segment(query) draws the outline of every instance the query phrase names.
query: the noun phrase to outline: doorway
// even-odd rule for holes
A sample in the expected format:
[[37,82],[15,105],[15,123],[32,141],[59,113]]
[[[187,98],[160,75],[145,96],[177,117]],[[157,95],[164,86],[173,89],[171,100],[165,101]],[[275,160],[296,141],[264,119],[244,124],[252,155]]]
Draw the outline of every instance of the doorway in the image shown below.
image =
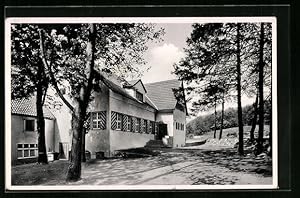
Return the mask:
[[59,142],[59,159],[64,159],[68,160],[69,158],[69,144],[66,142]]
[[158,126],[158,131],[157,138],[158,140],[162,140],[162,138],[166,135],[168,135],[167,126],[167,124],[161,123],[159,123]]

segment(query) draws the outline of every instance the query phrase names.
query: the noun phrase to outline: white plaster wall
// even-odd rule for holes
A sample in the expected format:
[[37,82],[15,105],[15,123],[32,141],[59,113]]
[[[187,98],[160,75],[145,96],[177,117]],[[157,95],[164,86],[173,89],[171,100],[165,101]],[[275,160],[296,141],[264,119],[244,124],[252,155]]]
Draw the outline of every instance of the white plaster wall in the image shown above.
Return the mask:
[[[36,118],[34,117],[25,116],[19,115],[12,115],[11,118],[11,152],[12,162],[14,165],[17,159],[17,144],[19,143],[38,144],[38,135],[37,131],[32,132],[28,132],[24,131],[24,119],[34,119],[36,122]],[[45,119],[45,135],[46,151],[52,151],[54,148],[54,126],[55,120]]]
[[[174,127],[173,143],[173,147],[181,147],[185,145],[186,131],[186,113],[176,108],[173,112],[174,118],[174,124],[173,129]],[[176,122],[178,122],[180,124],[184,124],[184,130],[176,129]]]
[[91,103],[89,109],[89,111],[93,112],[100,111],[106,111],[106,130],[94,129],[91,128],[86,135],[85,140],[85,145],[86,151],[87,151],[91,152],[92,158],[95,158],[96,152],[104,152],[105,157],[110,155],[109,139],[110,117],[109,109],[108,104],[109,106],[109,101],[108,97],[109,91],[106,87],[102,86],[101,88],[101,92],[98,93],[94,93],[94,99]]
[[[110,110],[110,114],[112,110],[113,111],[136,117],[153,121],[155,121],[155,110],[152,108],[127,98],[111,91],[110,90],[109,104]],[[112,130],[109,128],[110,132],[110,150],[112,151],[122,149],[141,147],[145,146],[145,145],[149,140],[154,139],[154,135],[150,134],[145,134]]]
[[55,120],[45,119],[45,139],[46,147],[46,151],[49,152],[55,151]]
[[66,105],[62,105],[60,108],[56,109],[51,109],[52,114],[54,115],[56,119],[55,130],[55,135],[54,140],[55,138],[55,143],[54,148],[55,152],[59,152],[59,143],[62,142],[68,143],[69,150],[71,150],[71,138],[72,134],[71,127],[71,122],[72,118],[71,113],[69,109]]
[[136,148],[145,146],[148,141],[154,139],[154,135],[152,134],[142,134],[138,133],[128,132],[121,131],[111,130],[110,134],[111,146],[112,147],[110,147],[112,151],[116,150],[132,148]]

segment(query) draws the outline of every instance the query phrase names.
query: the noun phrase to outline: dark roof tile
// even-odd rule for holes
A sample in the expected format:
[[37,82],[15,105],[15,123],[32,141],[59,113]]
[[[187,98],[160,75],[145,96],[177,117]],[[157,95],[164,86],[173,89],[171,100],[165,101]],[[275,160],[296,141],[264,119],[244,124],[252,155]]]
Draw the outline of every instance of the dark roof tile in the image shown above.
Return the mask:
[[175,108],[177,101],[174,95],[173,89],[175,88],[179,88],[181,86],[181,82],[179,80],[175,79],[174,80],[170,80],[157,82],[153,83],[145,84],[145,86],[147,90],[147,95],[153,103],[157,106],[158,110],[164,110],[175,109]]
[[[29,116],[37,116],[36,105],[36,97],[34,96],[31,97],[26,99],[26,98],[12,100],[11,105],[11,113],[13,114]],[[48,108],[44,106],[43,108],[44,112],[44,117],[50,119],[55,119],[54,115],[52,114]]]

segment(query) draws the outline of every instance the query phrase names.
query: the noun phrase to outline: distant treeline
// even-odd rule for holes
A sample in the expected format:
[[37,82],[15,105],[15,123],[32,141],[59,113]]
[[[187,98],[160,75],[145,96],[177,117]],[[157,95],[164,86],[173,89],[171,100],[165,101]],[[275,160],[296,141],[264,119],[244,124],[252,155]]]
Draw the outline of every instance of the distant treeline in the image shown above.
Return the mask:
[[[205,133],[210,131],[214,129],[214,113],[204,116],[200,116],[194,119],[187,124],[187,134],[192,134],[197,135]],[[237,108],[229,108],[225,110],[224,111],[224,118],[223,129],[234,127],[238,127],[238,121]],[[243,107],[242,111],[243,115],[243,121],[244,125],[251,125],[253,121],[254,113],[254,109],[252,105],[248,105],[244,107]],[[269,124],[270,120],[269,118],[271,106],[269,103],[265,102],[265,124]],[[217,129],[219,129],[221,125],[221,111],[217,111]]]

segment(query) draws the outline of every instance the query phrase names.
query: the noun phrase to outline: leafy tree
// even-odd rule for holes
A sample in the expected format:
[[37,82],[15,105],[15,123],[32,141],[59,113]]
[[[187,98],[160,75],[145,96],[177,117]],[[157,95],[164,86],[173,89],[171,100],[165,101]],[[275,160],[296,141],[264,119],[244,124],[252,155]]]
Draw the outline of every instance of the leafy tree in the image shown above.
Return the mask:
[[259,74],[258,88],[259,94],[259,125],[257,150],[257,154],[261,153],[263,149],[263,144],[264,124],[264,97],[263,92],[264,86],[263,82],[264,76],[264,23],[261,23],[260,36],[259,58],[258,68]]
[[241,39],[240,30],[240,26],[241,26],[238,22],[236,29],[236,63],[237,81],[237,94],[238,112],[238,118],[239,136],[239,142],[238,151],[240,155],[242,155],[244,154],[243,143],[243,128],[242,113],[241,94],[241,62],[240,58],[241,54],[240,39]]
[[[156,30],[154,25],[150,24],[71,24],[60,28],[55,29],[50,32],[44,31],[44,39],[45,45],[53,46],[54,50],[59,51],[59,53],[46,52],[43,57],[45,57],[44,65],[48,68],[51,74],[51,80],[53,85],[61,98],[73,112],[72,119],[72,125],[73,135],[72,142],[71,159],[67,177],[67,181],[75,181],[79,179],[81,174],[81,158],[83,151],[82,141],[84,138],[84,123],[87,117],[87,110],[90,102],[93,98],[93,91],[101,91],[100,83],[107,84],[103,73],[114,73],[125,79],[127,73],[135,73],[139,76],[142,70],[140,65],[145,63],[142,55],[147,49],[146,43],[150,40],[159,40],[164,30]],[[59,82],[63,82],[70,85],[73,104],[70,104],[59,91]]]
[[37,124],[38,138],[38,162],[48,164],[45,142],[45,122],[43,112],[43,106],[45,101],[47,90],[49,86],[49,76],[47,70],[43,67],[40,48],[40,30],[37,25],[19,24],[13,24],[11,27],[11,61],[12,67],[14,71],[11,76],[12,76],[12,99],[32,97],[34,94],[36,98]]
[[[270,50],[271,42],[271,30],[265,33],[268,39],[264,40],[265,44],[261,48],[265,51],[260,54],[260,47],[259,42],[260,40],[259,23],[226,23],[228,24],[217,23],[213,24],[193,24],[193,29],[190,38],[187,39],[188,48],[185,49],[186,55],[175,67],[175,74],[177,75],[188,84],[187,93],[193,96],[197,95],[200,97],[206,83],[209,83],[212,76],[218,79],[218,87],[225,81],[224,95],[224,99],[231,95],[236,95],[238,123],[239,131],[239,144],[238,151],[243,156],[243,112],[241,98],[243,93],[253,97],[257,92],[259,75],[258,61],[262,53],[266,57],[264,61],[269,66],[271,62]],[[263,77],[261,81],[266,88],[270,85],[270,67],[262,69]],[[213,101],[208,102],[206,97],[199,100],[205,101],[202,105],[207,105]],[[252,119],[255,120],[255,113]],[[262,101],[265,99],[262,96]],[[221,132],[219,139],[222,134]]]
[[187,89],[187,95],[192,96],[196,95],[197,100],[193,102],[193,107],[192,111],[195,115],[200,111],[206,110],[214,108],[215,110],[215,122],[214,131],[215,129],[214,137],[216,137],[217,123],[217,113],[216,109],[218,104],[222,103],[224,108],[225,99],[230,91],[228,91],[232,88],[233,82],[232,75],[229,74],[233,72],[233,66],[227,63],[230,58],[230,54],[232,53],[230,41],[227,37],[227,31],[223,23],[215,23],[213,24],[193,24],[193,30],[190,37],[187,40],[188,48],[185,49],[186,57],[177,64],[175,64],[175,74],[179,76],[179,79],[183,80],[188,84]]

